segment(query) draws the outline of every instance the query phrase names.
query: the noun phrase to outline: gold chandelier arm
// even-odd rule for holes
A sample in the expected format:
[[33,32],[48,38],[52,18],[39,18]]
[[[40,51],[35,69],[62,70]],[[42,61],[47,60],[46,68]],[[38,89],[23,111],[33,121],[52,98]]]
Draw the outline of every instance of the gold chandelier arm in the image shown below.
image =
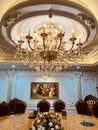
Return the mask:
[[41,34],[41,36],[43,39],[43,43],[44,51],[46,47],[45,44],[45,38],[49,35],[45,32],[45,28],[44,30]]
[[68,50],[68,52],[72,51],[73,47],[74,47],[76,38],[74,37],[74,33],[73,36],[69,39],[72,43],[72,47]]
[[30,41],[28,41],[29,48],[33,51],[35,50],[31,47]]
[[30,31],[29,29],[28,34],[26,37],[29,47],[32,51],[33,51],[33,50],[30,44],[31,39],[32,39],[34,38],[30,35]]
[[45,51],[45,37],[43,37],[43,45]]
[[62,42],[62,38],[60,38],[60,43],[58,49],[61,47]]
[[64,33],[60,33],[56,35],[60,38],[60,43],[58,49],[61,47],[62,42],[62,38],[65,36]]
[[72,51],[73,48],[75,43],[73,41],[71,48],[68,50],[66,51],[68,52]]

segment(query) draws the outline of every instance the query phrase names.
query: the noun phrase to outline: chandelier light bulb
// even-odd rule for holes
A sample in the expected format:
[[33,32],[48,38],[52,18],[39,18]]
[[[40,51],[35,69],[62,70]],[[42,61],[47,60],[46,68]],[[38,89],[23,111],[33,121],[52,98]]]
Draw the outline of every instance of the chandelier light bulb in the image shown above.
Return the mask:
[[23,32],[21,32],[20,35],[20,40],[23,40]]
[[60,25],[59,28],[62,29],[62,25]]
[[75,33],[74,29],[72,29],[72,37],[74,37],[74,33]]
[[79,36],[79,43],[81,43],[81,38]]
[[30,36],[30,31],[29,29],[28,35]]
[[72,31],[73,34],[75,32],[73,28]]

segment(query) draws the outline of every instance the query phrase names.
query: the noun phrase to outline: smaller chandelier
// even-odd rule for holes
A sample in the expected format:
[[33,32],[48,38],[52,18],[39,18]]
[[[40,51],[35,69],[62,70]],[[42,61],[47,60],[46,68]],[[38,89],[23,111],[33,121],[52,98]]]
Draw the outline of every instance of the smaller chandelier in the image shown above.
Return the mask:
[[[16,56],[20,58],[24,65],[28,65],[34,69],[36,71],[43,72],[46,74],[52,72],[56,72],[64,70],[67,67],[72,66],[75,62],[78,63],[78,58],[81,58],[82,56],[82,52],[81,45],[82,47],[81,39],[75,37],[75,33],[73,30],[71,36],[68,41],[65,40],[66,34],[62,29],[62,26],[59,26],[51,21],[39,26],[38,26],[34,32],[35,36],[33,36],[29,33],[31,33],[31,30],[28,31],[28,35],[24,37],[22,33],[20,36],[20,40],[18,40],[18,44],[16,46]],[[26,45],[27,45],[27,47],[23,47]],[[67,46],[71,45],[70,46],[70,47]],[[34,37],[36,38],[33,38]]]

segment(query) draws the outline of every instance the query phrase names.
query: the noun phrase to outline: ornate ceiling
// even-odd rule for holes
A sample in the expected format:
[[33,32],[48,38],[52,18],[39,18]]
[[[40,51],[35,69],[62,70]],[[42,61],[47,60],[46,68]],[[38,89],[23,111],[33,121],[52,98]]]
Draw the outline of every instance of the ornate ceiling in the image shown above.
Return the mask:
[[[90,0],[41,0],[43,1],[37,0],[28,0],[30,1],[24,0],[26,1],[20,0],[19,1],[13,0],[8,0],[10,1],[5,0],[1,0],[1,4],[0,8],[1,12],[0,17],[1,20],[0,25],[0,64],[2,65],[6,64],[7,65],[13,64],[17,64],[19,69],[19,66],[20,65],[22,65],[21,60],[18,62],[16,61],[20,59],[15,59],[15,47],[19,38],[19,36],[21,32],[25,32],[31,27],[33,31],[38,26],[42,24],[43,24],[49,20],[48,15],[50,10],[52,10],[53,16],[53,21],[57,24],[61,24],[63,25],[63,29],[66,33],[66,35],[70,35],[70,30],[73,28],[78,30],[76,35],[78,36],[81,33],[82,37],[83,47],[82,45],[83,51],[83,58],[79,63],[80,66],[86,66],[86,68],[83,67],[84,70],[88,70],[88,66],[90,66],[89,69],[92,70],[97,71],[98,69],[98,11],[97,7],[98,3],[98,0],[88,1]],[[71,70],[72,70],[76,69],[75,68],[74,66]],[[24,66],[20,66],[22,69],[23,67]],[[83,41],[87,41],[85,42],[83,42]]]

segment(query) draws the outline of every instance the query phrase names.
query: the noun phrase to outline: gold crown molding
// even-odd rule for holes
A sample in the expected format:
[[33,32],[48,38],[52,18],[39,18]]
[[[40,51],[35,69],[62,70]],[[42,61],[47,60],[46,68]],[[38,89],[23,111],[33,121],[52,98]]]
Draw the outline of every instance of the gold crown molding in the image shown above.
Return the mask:
[[[11,64],[20,65],[24,65],[24,63],[20,60],[16,60],[4,58],[1,60],[0,58],[0,64],[13,65]],[[88,65],[85,61],[84,63],[80,63],[77,65],[82,66],[95,66],[91,63],[88,63]],[[30,64],[26,63],[26,67],[27,66]],[[75,66],[75,63],[72,64]],[[48,64],[47,63],[47,65],[48,65]]]
[[[70,70],[67,70],[63,73],[67,74],[65,73],[74,73],[78,72],[87,73],[93,73],[98,75],[98,71],[96,70],[84,70],[86,69],[82,70],[74,70],[68,69]],[[36,72],[34,70],[30,68],[24,69],[9,69],[5,68],[7,69],[0,69],[0,71],[8,72],[8,71],[21,72]]]

